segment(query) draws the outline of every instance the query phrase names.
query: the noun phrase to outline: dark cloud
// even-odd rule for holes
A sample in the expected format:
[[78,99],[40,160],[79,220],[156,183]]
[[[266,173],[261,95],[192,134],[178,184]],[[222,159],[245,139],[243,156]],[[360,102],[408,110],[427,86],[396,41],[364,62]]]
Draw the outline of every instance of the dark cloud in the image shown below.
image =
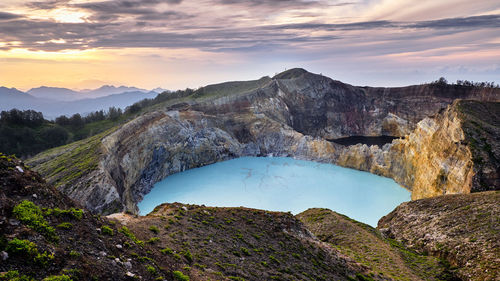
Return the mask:
[[153,20],[151,21],[171,20],[175,20],[186,19],[194,17],[195,16],[191,15],[181,12],[175,11],[167,11],[163,12],[155,12],[150,14],[144,15],[137,17],[137,20],[142,21],[148,21]]
[[398,24],[388,21],[370,21],[368,22],[363,22],[344,24],[334,24],[312,23],[306,23],[292,24],[280,25],[272,26],[273,29],[292,30],[324,30],[328,31],[343,30],[366,30],[380,28],[385,28],[394,27]]
[[323,1],[309,0],[212,0],[214,3],[214,5],[224,5],[241,6],[247,8],[251,8],[253,7],[261,9],[265,8],[267,12],[268,11],[273,11],[273,9],[282,9],[301,8],[305,8],[314,6],[323,5]]
[[61,6],[61,5],[65,5],[70,1],[68,0],[51,0],[49,1],[35,1],[27,3],[26,6],[34,9],[45,10],[49,10],[54,9]]
[[106,1],[96,2],[77,4],[73,6],[91,11],[100,14],[125,14],[140,15],[153,14],[155,13],[154,6],[165,3],[170,4],[178,4],[182,2],[182,0],[117,0]]
[[475,28],[496,28],[500,27],[500,15],[485,15],[483,16],[478,16],[463,18],[452,18],[444,19],[429,21],[424,21],[415,23],[409,25],[409,27],[420,28],[444,29],[455,28],[462,28],[466,29]]
[[13,14],[12,13],[0,12],[0,21],[5,20],[10,20],[19,18],[23,17],[21,15]]

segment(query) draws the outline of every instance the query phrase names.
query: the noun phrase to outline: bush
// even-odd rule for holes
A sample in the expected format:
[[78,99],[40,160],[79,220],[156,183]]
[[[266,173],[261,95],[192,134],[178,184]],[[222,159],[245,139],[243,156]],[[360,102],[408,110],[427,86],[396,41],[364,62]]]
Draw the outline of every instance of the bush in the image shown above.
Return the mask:
[[153,275],[156,275],[157,272],[155,267],[151,266],[152,265],[147,265],[146,268],[149,273]]
[[49,263],[48,262],[54,259],[54,255],[47,252],[39,253],[36,244],[27,240],[21,240],[16,238],[8,242],[7,248],[7,252],[24,258],[27,260],[31,260],[38,264],[45,266]]
[[58,238],[55,233],[55,229],[49,226],[48,223],[44,218],[41,209],[32,202],[27,200],[24,200],[19,204],[14,207],[13,212],[17,219],[27,226],[42,234],[51,240],[57,240]]
[[105,225],[101,227],[102,234],[112,236],[114,235],[114,232],[112,228],[106,225]]
[[60,224],[55,227],[60,228],[67,230],[71,229],[73,226],[74,225],[68,222],[64,222]]
[[46,277],[41,281],[72,281],[72,279],[68,276],[64,274],[61,275],[53,276]]
[[14,239],[9,241],[7,247],[7,252],[8,252],[15,255],[23,255],[31,257],[36,255],[37,253],[38,255],[38,250],[36,244],[27,240],[22,240],[15,238]]
[[186,250],[183,254],[183,255],[190,264],[193,260],[192,254],[191,254],[189,250]]
[[44,215],[49,216],[54,215],[52,216],[60,217],[65,216],[67,217],[76,219],[81,220],[83,216],[83,210],[74,208],[71,208],[67,210],[63,210],[58,208],[53,208],[55,209],[49,209],[45,210]]
[[173,250],[170,248],[166,248],[159,251],[163,254],[173,254]]
[[182,272],[178,271],[173,271],[172,273],[174,277],[174,279],[181,281],[190,281],[189,276],[184,275]]
[[123,226],[119,231],[119,232],[123,233],[123,234],[131,239],[135,243],[140,246],[142,246],[144,245],[144,241],[142,241],[136,238],[136,237],[127,227]]
[[156,234],[160,233],[159,232],[159,231],[158,227],[154,226],[150,226],[149,229],[151,231]]
[[0,280],[17,281],[34,281],[34,279],[25,275],[19,275],[19,272],[15,270],[9,270],[8,272],[4,272],[0,273]]
[[157,237],[152,237],[154,238],[150,238],[147,242],[147,243],[152,244],[153,244],[159,241],[161,239]]

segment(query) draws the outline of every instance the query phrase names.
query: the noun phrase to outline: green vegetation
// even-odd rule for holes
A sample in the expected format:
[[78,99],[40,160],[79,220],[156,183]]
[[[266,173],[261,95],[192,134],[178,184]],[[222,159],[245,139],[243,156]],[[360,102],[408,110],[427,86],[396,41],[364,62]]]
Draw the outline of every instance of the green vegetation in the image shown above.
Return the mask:
[[103,225],[101,228],[101,230],[102,234],[112,236],[114,235],[114,232],[112,228],[106,225]]
[[74,225],[68,222],[64,222],[60,224],[55,227],[67,230],[71,229],[73,226]]
[[34,281],[34,279],[25,275],[20,275],[18,271],[16,270],[9,270],[8,272],[4,272],[0,273],[0,280],[11,281]]
[[58,209],[60,208],[55,208],[53,209],[44,209],[44,215],[47,216],[66,217],[81,220],[83,216],[83,210],[81,209],[71,208],[66,210]]
[[156,234],[160,233],[159,232],[159,228],[155,226],[151,226],[150,225],[149,230]]
[[15,238],[9,241],[6,249],[10,254],[21,257],[30,259],[36,263],[45,266],[49,263],[48,262],[54,259],[54,255],[46,252],[40,253],[35,243],[31,242],[28,240],[22,240]]
[[150,274],[155,275],[157,274],[157,272],[156,268],[150,265],[148,265],[147,264],[146,269]]
[[64,274],[55,276],[52,276],[44,278],[42,281],[72,281],[72,279],[68,276]]
[[102,111],[94,112],[85,117],[75,114],[69,118],[65,116],[58,117],[55,121],[45,120],[42,113],[31,110],[22,111],[15,109],[8,111],[2,111],[0,115],[0,151],[9,154],[14,154],[22,158],[28,157],[47,149],[59,146],[83,139],[97,134],[117,125],[123,121],[121,110],[114,108],[110,108],[106,114]]
[[17,219],[30,228],[31,228],[45,236],[49,239],[54,241],[58,239],[54,228],[48,225],[48,223],[43,216],[42,210],[32,202],[27,200],[24,200],[19,204],[14,207],[13,212]]
[[154,244],[160,241],[160,238],[156,237],[154,237],[150,238],[147,242],[149,244]]
[[182,281],[190,281],[189,276],[184,275],[182,272],[178,271],[173,271],[172,274],[173,275],[175,280]]
[[142,241],[136,238],[136,236],[125,226],[124,226],[118,231],[120,232],[124,234],[124,235],[128,237],[136,244],[140,246],[142,246],[144,245],[144,241]]

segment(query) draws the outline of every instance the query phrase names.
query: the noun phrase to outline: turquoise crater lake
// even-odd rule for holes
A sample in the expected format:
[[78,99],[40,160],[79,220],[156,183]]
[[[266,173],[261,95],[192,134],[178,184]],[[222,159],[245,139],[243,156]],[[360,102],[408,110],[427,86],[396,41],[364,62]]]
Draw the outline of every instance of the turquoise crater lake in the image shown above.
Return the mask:
[[379,219],[390,212],[401,203],[410,200],[410,192],[400,186],[391,179],[360,171],[341,167],[334,165],[283,157],[243,157],[181,172],[169,176],[165,179],[157,183],[138,205],[140,214],[144,215],[152,211],[159,204],[176,202],[201,205],[224,207],[237,207],[241,206],[266,210],[290,212],[297,214],[309,208],[318,207],[327,208],[346,215],[354,219],[375,227]]

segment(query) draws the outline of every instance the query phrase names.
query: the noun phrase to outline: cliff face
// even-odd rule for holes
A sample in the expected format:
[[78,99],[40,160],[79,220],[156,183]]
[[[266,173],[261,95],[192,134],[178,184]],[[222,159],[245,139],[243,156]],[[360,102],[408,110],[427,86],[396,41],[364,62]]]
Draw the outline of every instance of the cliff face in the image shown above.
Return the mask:
[[[498,124],[500,109],[498,102],[457,101],[434,117],[426,118],[418,123],[415,130],[404,138],[395,140],[381,148],[376,146],[356,145],[344,148],[336,162],[340,165],[368,171],[391,178],[412,191],[412,200],[446,194],[467,193],[479,191],[500,189],[498,181],[499,174],[498,169],[499,150],[498,145],[499,128]],[[481,117],[476,115],[484,112]],[[477,127],[483,125],[486,129]]]
[[403,243],[408,247],[421,253],[428,253],[448,260],[451,265],[458,268],[458,276],[464,280],[498,280],[500,269],[500,240],[498,239],[500,231],[500,211],[499,207],[500,191],[492,191],[470,194],[450,195],[424,199],[403,203],[392,212],[379,221],[378,228],[386,235]]
[[[153,184],[173,173],[241,156],[291,156],[296,158],[333,163],[391,177],[410,189],[414,189],[414,199],[446,193],[468,192],[473,177],[470,151],[461,142],[464,137],[460,130],[460,121],[454,110],[446,110],[434,119],[422,119],[439,111],[457,97],[481,100],[500,99],[499,89],[468,89],[427,85],[388,89],[355,87],[298,69],[285,72],[273,78],[264,78],[255,81],[227,83],[205,87],[180,103],[160,106],[117,128],[87,141],[86,146],[96,147],[83,155],[96,155],[97,159],[89,159],[90,167],[71,172],[71,161],[81,156],[70,157],[80,145],[56,149],[41,154],[30,160],[30,164],[58,185],[60,189],[95,212],[108,213],[123,210],[136,211],[135,205],[151,188]],[[356,135],[383,135],[402,136],[414,130],[409,136],[382,148],[358,145],[345,147],[326,140],[335,138]]]

